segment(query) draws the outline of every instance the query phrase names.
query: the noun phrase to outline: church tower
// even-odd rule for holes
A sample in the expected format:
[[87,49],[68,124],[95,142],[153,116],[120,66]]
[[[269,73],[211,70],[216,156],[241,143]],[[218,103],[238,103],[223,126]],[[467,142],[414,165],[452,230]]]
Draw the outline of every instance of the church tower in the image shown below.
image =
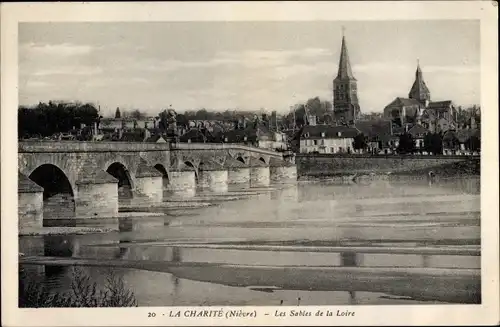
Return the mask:
[[360,114],[360,109],[357,92],[357,81],[354,77],[352,71],[345,38],[343,34],[342,39],[341,51],[337,76],[333,82],[333,96],[334,116],[337,123],[345,123],[352,125],[356,121]]
[[424,107],[427,107],[427,105],[430,100],[430,92],[423,79],[422,70],[421,72],[420,66],[418,61],[417,63],[417,69],[415,75],[415,80],[409,93],[409,98],[412,99],[419,101]]

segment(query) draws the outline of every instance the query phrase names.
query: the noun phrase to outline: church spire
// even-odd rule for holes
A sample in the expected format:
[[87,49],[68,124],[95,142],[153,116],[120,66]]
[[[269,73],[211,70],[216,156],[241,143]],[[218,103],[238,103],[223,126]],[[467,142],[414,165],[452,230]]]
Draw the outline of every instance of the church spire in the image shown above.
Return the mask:
[[417,61],[417,68],[415,74],[415,80],[409,93],[409,98],[417,100],[423,104],[427,101],[430,101],[430,92],[423,78],[423,75],[420,66],[418,58]]
[[350,62],[344,33],[346,28],[342,27],[342,38],[341,51],[338,70],[337,79],[351,79],[355,80],[354,76],[353,75]]

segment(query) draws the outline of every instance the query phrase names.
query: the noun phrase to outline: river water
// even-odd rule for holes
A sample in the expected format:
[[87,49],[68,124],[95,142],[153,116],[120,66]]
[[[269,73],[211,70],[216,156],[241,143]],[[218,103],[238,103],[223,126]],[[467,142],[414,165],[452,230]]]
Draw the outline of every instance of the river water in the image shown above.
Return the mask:
[[[135,213],[132,217],[117,219],[119,231],[100,234],[57,236],[20,237],[20,252],[31,255],[97,259],[92,261],[103,266],[112,264],[113,268],[97,266],[82,268],[98,283],[104,281],[107,270],[112,269],[123,278],[128,288],[133,291],[140,306],[253,305],[316,305],[450,303],[480,303],[480,282],[479,278],[480,214],[479,178],[441,179],[432,183],[425,179],[377,180],[354,183],[322,182],[303,182],[254,190],[251,194],[244,191],[230,192],[231,197],[208,195],[214,205],[202,208],[169,209],[156,216]],[[72,268],[65,266],[26,266],[30,269],[37,268],[45,283],[53,290],[68,290]]]

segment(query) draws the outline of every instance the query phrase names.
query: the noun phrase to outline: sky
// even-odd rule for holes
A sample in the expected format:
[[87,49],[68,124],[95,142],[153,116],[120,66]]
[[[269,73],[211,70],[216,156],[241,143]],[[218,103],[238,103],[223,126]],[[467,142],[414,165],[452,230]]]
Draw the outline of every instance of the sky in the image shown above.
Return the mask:
[[118,106],[124,110],[138,109],[153,115],[170,105],[179,112],[203,108],[219,110],[232,109],[250,110],[263,108],[284,113],[289,111],[290,106],[316,96],[331,101],[332,81],[337,72],[343,25],[353,72],[358,82],[358,93],[362,112],[379,112],[396,97],[407,97],[413,82],[418,59],[433,100],[452,100],[458,105],[480,104],[480,38],[479,21],[468,20],[424,21],[375,21],[215,22],[46,23],[19,23],[19,104],[32,105],[41,101],[60,100],[91,102],[100,105],[103,115],[111,115]]

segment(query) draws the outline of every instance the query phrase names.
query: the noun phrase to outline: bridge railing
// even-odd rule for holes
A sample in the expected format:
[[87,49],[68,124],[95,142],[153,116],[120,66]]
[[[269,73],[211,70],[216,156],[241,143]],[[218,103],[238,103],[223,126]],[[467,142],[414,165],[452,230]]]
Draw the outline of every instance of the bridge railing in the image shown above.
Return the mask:
[[60,141],[20,141],[18,144],[18,153],[32,153],[36,152],[40,153],[55,152],[131,152],[154,151],[183,150],[222,150],[226,149],[248,151],[269,155],[276,157],[282,157],[282,153],[271,150],[249,146],[239,144],[227,143],[156,143],[134,142],[106,142]]
[[30,153],[37,152],[131,152],[154,151],[166,151],[170,150],[170,145],[167,143],[155,143],[133,142],[93,142],[71,141],[20,141],[18,144],[18,152],[21,153],[26,152]]
[[275,156],[281,157],[282,153],[276,151],[255,147],[238,144],[232,143],[171,143],[171,150],[217,150],[226,149],[248,151],[260,153]]

